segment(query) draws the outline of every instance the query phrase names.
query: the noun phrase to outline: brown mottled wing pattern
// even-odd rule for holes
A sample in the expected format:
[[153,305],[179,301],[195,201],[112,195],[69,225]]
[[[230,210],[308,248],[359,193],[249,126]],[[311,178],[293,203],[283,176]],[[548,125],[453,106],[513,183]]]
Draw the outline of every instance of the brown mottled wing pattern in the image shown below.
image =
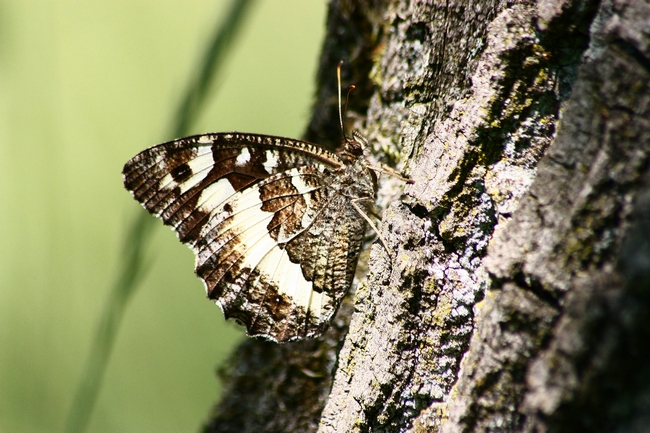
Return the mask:
[[208,296],[222,308],[224,315],[246,326],[248,334],[282,342],[318,336],[325,331],[352,281],[366,225],[350,202],[359,198],[358,205],[367,210],[373,205],[376,187],[374,177],[361,158],[345,159],[307,142],[263,135],[232,133],[215,133],[184,138],[150,148],[137,155],[126,164],[123,172],[125,186],[145,208],[175,230],[180,240],[188,245],[196,255],[196,272],[205,284]]

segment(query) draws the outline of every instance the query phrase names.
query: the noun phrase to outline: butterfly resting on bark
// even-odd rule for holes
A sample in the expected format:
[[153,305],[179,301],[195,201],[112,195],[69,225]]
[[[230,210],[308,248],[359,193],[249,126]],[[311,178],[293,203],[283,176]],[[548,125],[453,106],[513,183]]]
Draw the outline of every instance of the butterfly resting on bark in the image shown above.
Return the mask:
[[146,149],[127,162],[123,170],[124,185],[144,208],[174,229],[180,240],[191,248],[196,256],[196,274],[205,284],[208,297],[220,306],[226,318],[232,318],[246,327],[248,335],[284,342],[319,336],[326,330],[351,284],[369,219],[367,215],[373,212],[377,186],[377,176],[364,156],[367,141],[356,130],[336,153],[305,141],[273,136],[233,132],[196,135],[171,141]]

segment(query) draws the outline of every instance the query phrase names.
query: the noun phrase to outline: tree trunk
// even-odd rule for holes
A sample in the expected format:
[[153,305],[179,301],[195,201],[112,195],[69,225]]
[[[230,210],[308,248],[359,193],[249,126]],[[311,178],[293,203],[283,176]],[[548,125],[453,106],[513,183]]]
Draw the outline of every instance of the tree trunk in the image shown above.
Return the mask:
[[320,339],[282,345],[253,340],[245,341],[221,373],[225,392],[205,430],[209,432],[311,431],[332,432],[363,431],[528,432],[559,431],[650,431],[650,89],[650,4],[641,1],[549,0],[530,2],[398,1],[332,1],[320,70],[317,104],[306,138],[333,147],[340,139],[336,102],[335,65],[344,58],[344,84],[355,83],[348,117],[367,136],[378,159],[400,169],[415,181],[410,185],[383,178],[378,203],[383,212],[380,229],[389,251],[376,241],[360,265],[360,283],[342,307],[328,333]]

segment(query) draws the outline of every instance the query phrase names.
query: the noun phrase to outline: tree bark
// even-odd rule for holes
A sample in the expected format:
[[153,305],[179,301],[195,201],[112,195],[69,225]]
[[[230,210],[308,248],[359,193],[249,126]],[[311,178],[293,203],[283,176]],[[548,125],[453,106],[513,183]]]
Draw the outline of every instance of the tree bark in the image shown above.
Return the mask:
[[318,340],[280,345],[254,340],[245,341],[222,371],[224,394],[205,430],[210,432],[295,431],[443,431],[447,432],[650,431],[650,236],[650,5],[641,1],[541,0],[537,2],[465,1],[432,2],[337,0],[330,4],[327,36],[321,62],[317,103],[305,138],[333,147],[339,140],[334,69],[340,58],[346,60],[344,81],[357,85],[349,110],[353,125],[367,136],[378,160],[399,168],[415,181],[410,185],[383,178],[378,203],[383,212],[380,229],[389,249],[376,242],[361,263],[358,288],[344,303],[328,333]]

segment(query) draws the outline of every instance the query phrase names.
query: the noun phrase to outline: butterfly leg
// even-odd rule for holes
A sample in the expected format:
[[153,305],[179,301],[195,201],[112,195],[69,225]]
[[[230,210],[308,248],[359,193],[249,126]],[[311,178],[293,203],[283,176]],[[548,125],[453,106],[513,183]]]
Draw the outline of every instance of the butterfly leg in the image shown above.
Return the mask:
[[361,217],[363,217],[370,226],[375,232],[386,250],[390,255],[390,251],[387,246],[387,243],[376,226],[372,221],[368,215],[361,209],[357,203],[358,201],[369,200],[369,198],[363,197],[351,200],[350,202],[355,209]]
[[368,166],[371,170],[391,176],[409,184],[413,184],[414,182],[412,179],[402,176],[399,171],[383,163],[379,162],[380,166]]

